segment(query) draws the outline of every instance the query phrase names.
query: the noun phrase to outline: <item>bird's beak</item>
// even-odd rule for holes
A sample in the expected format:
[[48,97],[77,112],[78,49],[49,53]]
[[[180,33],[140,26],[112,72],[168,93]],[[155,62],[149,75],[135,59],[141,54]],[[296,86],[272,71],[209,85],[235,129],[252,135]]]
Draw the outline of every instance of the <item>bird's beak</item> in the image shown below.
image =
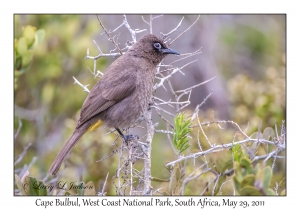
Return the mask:
[[163,54],[173,54],[180,55],[178,52],[170,48],[166,49],[162,49]]

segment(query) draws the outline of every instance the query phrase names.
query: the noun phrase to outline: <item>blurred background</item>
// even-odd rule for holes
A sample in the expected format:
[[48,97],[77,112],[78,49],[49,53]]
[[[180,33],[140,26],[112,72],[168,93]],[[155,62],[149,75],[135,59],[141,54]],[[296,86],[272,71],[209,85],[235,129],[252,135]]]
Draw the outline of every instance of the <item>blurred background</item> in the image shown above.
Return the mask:
[[[90,89],[98,81],[89,70],[94,68],[94,61],[85,59],[88,48],[90,57],[98,55],[98,51],[93,42],[94,39],[104,53],[108,53],[115,47],[107,39],[95,15],[14,15],[15,64],[14,69],[14,128],[15,132],[14,149],[14,160],[22,153],[27,145],[32,143],[23,157],[15,166],[15,173],[21,173],[24,167],[30,165],[30,175],[40,179],[44,178],[55,156],[72,133],[77,121],[83,101],[87,95],[79,85],[74,85],[73,75]],[[192,112],[209,93],[214,93],[201,108],[200,117],[201,122],[215,120],[233,120],[244,129],[248,127],[247,134],[277,125],[279,131],[286,114],[286,15],[201,15],[196,24],[173,44],[172,48],[183,54],[195,51],[202,48],[201,53],[177,64],[179,67],[190,61],[198,60],[184,69],[185,75],[178,73],[170,79],[175,90],[185,89],[216,76],[214,80],[193,90],[191,97],[191,103],[184,112]],[[60,179],[91,181],[95,183],[96,189],[100,190],[108,171],[109,175],[106,191],[108,195],[115,195],[113,176],[118,165],[118,155],[114,155],[100,162],[95,162],[108,156],[117,148],[112,145],[115,138],[114,134],[104,135],[110,130],[103,127],[84,136],[75,147],[66,163],[67,167]],[[152,175],[166,180],[169,176],[169,172],[163,165],[177,158],[164,134],[155,134],[153,144]],[[153,21],[153,33],[159,36],[174,29],[184,16],[181,26],[176,33],[172,34],[171,39],[175,38],[195,21],[199,15],[177,15],[165,15]],[[221,129],[213,125],[205,130],[210,141],[217,144],[232,142],[237,129],[226,125]],[[138,39],[149,32],[149,26],[141,19],[149,20],[149,15],[127,15],[128,22],[133,29],[148,30],[137,35]],[[108,31],[112,31],[123,22],[123,15],[98,15]],[[278,182],[285,178],[285,159],[277,161],[273,179]],[[132,39],[124,25],[113,34],[118,36],[120,48],[125,47],[125,42]],[[97,59],[97,70],[104,72],[115,58],[110,57]],[[167,101],[173,98],[172,93],[161,88],[154,94]],[[159,128],[164,128],[164,123],[153,111],[153,122],[160,122]],[[167,188],[167,184],[153,182],[153,188]],[[191,151],[197,148],[197,141],[191,142]],[[135,128],[132,133],[142,135],[141,129]],[[187,186],[187,192],[198,192],[191,186]],[[207,180],[202,180],[197,183],[204,186]],[[176,59],[169,56],[166,62]],[[140,163],[136,163],[138,168]]]

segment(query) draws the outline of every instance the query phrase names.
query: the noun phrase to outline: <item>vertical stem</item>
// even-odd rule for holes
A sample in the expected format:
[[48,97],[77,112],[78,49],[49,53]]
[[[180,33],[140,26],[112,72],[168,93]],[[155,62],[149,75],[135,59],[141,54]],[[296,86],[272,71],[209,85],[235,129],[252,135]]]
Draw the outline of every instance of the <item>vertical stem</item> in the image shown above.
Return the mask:
[[150,28],[150,34],[152,34],[152,15],[150,13],[150,18],[149,22]]
[[121,166],[123,151],[123,145],[124,141],[123,140],[121,144],[120,155],[118,163],[117,175],[118,181],[118,195],[120,195],[121,189],[120,191],[121,187],[121,180],[120,176],[121,168],[123,166]]
[[132,149],[133,148],[132,145],[130,145],[129,154],[130,169],[130,195],[132,195],[132,190],[133,188],[132,189],[133,181],[133,169],[132,158],[133,154]]
[[151,148],[154,132],[154,128],[151,117],[152,112],[151,109],[150,109],[145,112],[145,116],[147,128],[147,132],[146,145],[143,147],[145,159],[144,160],[144,188],[143,195],[150,195],[152,194],[151,177],[151,152],[152,146]]

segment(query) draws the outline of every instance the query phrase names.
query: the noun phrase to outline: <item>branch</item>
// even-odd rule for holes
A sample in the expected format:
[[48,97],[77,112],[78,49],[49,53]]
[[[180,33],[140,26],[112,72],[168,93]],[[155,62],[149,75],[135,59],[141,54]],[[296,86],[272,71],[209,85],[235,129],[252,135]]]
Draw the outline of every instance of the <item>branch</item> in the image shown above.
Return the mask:
[[116,49],[118,49],[119,53],[122,55],[123,54],[118,45],[115,41],[110,35],[105,28],[100,19],[98,15],[97,16],[98,20],[101,26],[105,32],[108,37],[108,38],[112,43],[113,41],[114,46],[115,44]]
[[148,109],[145,113],[146,122],[147,126],[147,134],[146,145],[144,145],[143,150],[145,159],[144,160],[144,186],[143,195],[151,195],[152,190],[151,183],[151,159],[152,141],[155,129],[152,122],[151,115],[151,109]]
[[[213,91],[209,93],[200,104],[197,105],[192,115],[192,116],[191,120],[193,121],[196,117],[197,115],[198,117],[198,112],[200,107],[204,104],[213,93]],[[187,116],[190,117],[191,115]]]
[[132,37],[133,42],[136,43],[136,33],[130,26],[127,21],[126,15],[122,15],[124,16],[124,18],[123,22],[126,27],[129,31]]
[[197,158],[201,156],[209,153],[213,151],[214,150],[218,149],[222,149],[226,148],[226,149],[230,148],[235,145],[237,144],[241,144],[249,142],[257,142],[271,144],[275,145],[283,149],[285,149],[285,146],[275,144],[274,142],[268,140],[262,139],[253,139],[250,138],[236,142],[225,144],[220,145],[216,145],[212,147],[205,151],[196,153],[183,157],[180,158],[167,164],[166,163],[166,167],[171,166],[178,162],[180,162],[184,160],[193,158]]
[[101,193],[99,191],[98,196],[105,196],[106,192],[105,194],[104,190],[106,186],[107,181],[109,173],[109,171],[106,176],[105,182],[104,182]]
[[28,150],[32,144],[33,143],[29,143],[24,149],[22,153],[17,157],[14,163],[14,165],[18,164],[24,157],[26,154]]
[[193,173],[189,174],[189,176],[185,178],[182,184],[182,195],[184,195],[184,187],[191,181],[195,179],[196,179],[209,171],[209,168],[206,168],[205,170],[198,174],[194,175],[197,171],[201,169],[205,166],[207,166],[206,162],[205,164],[203,164],[192,172]]
[[146,21],[142,15],[142,20],[148,25],[149,25],[150,30],[150,34],[154,33],[153,32],[153,28],[152,30],[153,24],[152,23],[154,19],[164,16],[162,15],[158,15],[154,17],[152,17],[151,13],[150,16],[149,22]]
[[[99,52],[100,53],[96,56],[89,56],[89,49],[87,49],[87,56],[86,54],[85,59],[91,59],[95,61],[96,60],[100,58],[101,57],[113,57],[121,55],[120,53],[108,53],[106,54],[102,53],[101,49],[100,48],[97,44],[95,40],[93,40],[93,41],[97,48]],[[94,66],[95,68],[95,65]]]
[[201,48],[195,51],[196,52],[182,54],[178,55],[180,56],[186,56],[182,58],[181,58],[170,63],[169,65],[172,66],[172,64],[174,64],[180,61],[185,60],[185,59],[198,54],[202,53],[202,46]]
[[85,85],[82,85],[73,75],[74,83],[75,84],[77,84],[81,86],[84,90],[85,91],[89,93],[90,92],[88,88],[86,87],[90,85],[89,84],[84,86]]
[[164,34],[161,32],[161,33],[163,36],[163,40],[165,40],[168,36],[177,31],[179,27],[180,27],[182,22],[184,18],[183,16],[182,18],[178,25],[176,26],[178,27],[176,27],[168,33]]
[[[201,48],[193,52],[189,53],[180,54],[180,56],[187,56],[183,58],[178,60],[178,61],[181,60],[182,60],[191,56],[194,55],[201,53],[202,53],[201,49],[202,51],[202,46]],[[178,62],[176,61],[172,63]]]
[[200,17],[200,15],[199,15],[194,23],[192,23],[190,27],[189,27],[178,36],[169,43],[169,46],[173,43],[181,36],[185,33],[197,22]]
[[170,74],[165,77],[161,78],[157,78],[161,80],[158,84],[155,84],[154,89],[154,91],[161,86],[163,86],[164,81],[170,78],[176,73],[185,67],[195,62],[196,61],[198,60],[193,60],[195,61],[192,61],[179,68],[174,69]]
[[19,122],[18,128],[15,134],[14,135],[14,140],[15,138],[15,141],[18,136],[22,127],[22,122],[20,118],[18,118],[18,124]]

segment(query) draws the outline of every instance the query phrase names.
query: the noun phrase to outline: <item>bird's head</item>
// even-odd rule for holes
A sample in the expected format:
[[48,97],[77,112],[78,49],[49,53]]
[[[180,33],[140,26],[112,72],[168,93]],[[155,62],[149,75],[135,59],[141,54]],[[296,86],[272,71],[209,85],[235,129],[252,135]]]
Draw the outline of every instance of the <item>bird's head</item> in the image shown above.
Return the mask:
[[162,60],[167,54],[171,54],[180,55],[178,52],[172,49],[167,47],[167,46],[163,41],[163,40],[159,38],[152,34],[147,34],[137,41],[134,45],[130,50],[133,53],[137,56],[143,57],[149,60],[155,64],[155,65],[159,64]]

